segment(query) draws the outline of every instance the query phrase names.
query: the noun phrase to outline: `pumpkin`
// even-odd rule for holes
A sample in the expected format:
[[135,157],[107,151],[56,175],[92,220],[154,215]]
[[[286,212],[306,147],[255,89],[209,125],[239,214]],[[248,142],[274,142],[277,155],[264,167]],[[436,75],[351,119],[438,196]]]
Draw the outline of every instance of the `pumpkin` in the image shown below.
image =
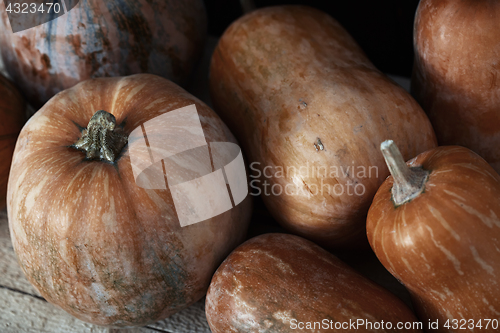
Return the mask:
[[369,242],[380,261],[409,290],[418,316],[425,323],[438,321],[438,325],[431,327],[433,332],[454,332],[458,330],[471,331],[497,332],[498,326],[493,322],[488,324],[484,319],[498,319],[500,299],[500,291],[497,285],[499,280],[500,260],[500,177],[487,162],[469,149],[458,146],[443,146],[424,152],[405,164],[393,141],[384,143],[382,148],[392,174],[380,187],[369,210],[367,220],[367,230]]
[[116,1],[81,0],[75,7],[56,19],[29,29],[13,33],[5,9],[1,8],[0,23],[0,49],[7,71],[24,94],[33,105],[39,107],[58,92],[87,79],[100,77],[119,76],[141,73],[151,73],[170,79],[179,84],[185,85],[198,59],[202,53],[206,32],[206,14],[202,0],[126,1]]
[[[402,301],[392,294],[359,274],[336,257],[313,243],[300,237],[286,234],[264,234],[247,241],[232,252],[214,274],[206,297],[206,313],[208,322],[213,333],[245,332],[291,332],[296,330],[303,332],[366,332],[370,331],[385,332],[421,332],[421,328],[414,326],[417,321],[414,315]],[[359,324],[353,327],[352,322]]]
[[500,104],[500,90],[497,78],[500,74],[500,27],[498,22],[500,15],[500,5],[493,1],[437,0],[422,0],[419,4],[415,17],[414,38],[415,62],[411,85],[412,93],[427,113],[434,128],[440,145],[457,145],[464,146],[476,152],[493,166],[496,171],[500,173],[500,112],[498,108]]
[[4,76],[0,74],[0,161],[0,210],[5,209],[6,200],[7,184],[12,157],[14,150],[17,137],[23,126],[25,121],[25,102],[18,91],[11,82],[7,80]]
[[210,89],[214,109],[238,138],[250,163],[251,178],[251,192],[256,195],[261,194],[266,205],[274,218],[290,231],[314,241],[325,247],[357,247],[362,242],[367,245],[365,227],[366,214],[374,194],[388,173],[383,160],[376,147],[390,136],[402,142],[403,155],[409,158],[436,145],[435,135],[425,114],[409,94],[373,66],[356,43],[337,21],[321,11],[304,6],[280,6],[259,9],[244,16],[232,24],[222,36],[213,54],[210,69]]
[[[25,275],[47,301],[59,306],[77,318],[95,324],[115,327],[144,325],[166,317],[190,305],[205,295],[213,272],[234,247],[243,241],[250,216],[251,202],[249,197],[232,209],[201,222],[181,227],[169,180],[169,187],[160,189],[154,183],[154,174],[149,176],[150,186],[139,185],[142,173],[137,178],[134,169],[142,161],[149,161],[149,152],[155,154],[160,150],[151,143],[169,135],[161,116],[186,106],[195,104],[205,138],[209,142],[235,142],[234,137],[216,114],[206,105],[170,81],[150,74],[138,74],[130,77],[90,79],[57,94],[38,111],[22,129],[17,142],[9,179],[7,200],[9,225],[13,246]],[[180,173],[189,171],[205,161],[203,154],[194,154],[188,165],[180,166]],[[139,149],[131,150],[140,143],[149,140],[148,150],[142,153]],[[159,175],[165,186],[164,174]]]

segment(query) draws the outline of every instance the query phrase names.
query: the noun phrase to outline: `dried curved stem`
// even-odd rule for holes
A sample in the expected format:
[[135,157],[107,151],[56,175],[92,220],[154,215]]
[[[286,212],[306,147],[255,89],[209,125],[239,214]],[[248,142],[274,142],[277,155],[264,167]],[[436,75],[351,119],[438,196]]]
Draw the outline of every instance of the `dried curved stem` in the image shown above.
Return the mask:
[[425,184],[427,181],[430,172],[419,167],[415,167],[411,168],[407,166],[399,150],[392,140],[389,140],[382,142],[380,148],[390,172],[393,177],[394,181],[392,189],[392,198],[396,207],[408,202],[417,197],[425,190]]

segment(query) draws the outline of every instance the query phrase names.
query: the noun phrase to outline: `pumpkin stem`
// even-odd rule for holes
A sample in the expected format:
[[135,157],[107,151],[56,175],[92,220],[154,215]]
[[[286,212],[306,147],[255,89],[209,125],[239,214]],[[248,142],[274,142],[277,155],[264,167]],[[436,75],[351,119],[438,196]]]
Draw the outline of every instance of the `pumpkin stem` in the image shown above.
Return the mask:
[[383,141],[380,148],[390,172],[393,177],[394,181],[392,189],[392,198],[396,207],[410,201],[415,198],[423,192],[430,172],[419,167],[408,167],[395,143],[391,140]]
[[127,143],[128,139],[123,130],[120,126],[116,126],[116,120],[113,115],[103,110],[99,110],[93,115],[88,124],[87,128],[82,131],[82,137],[72,146],[75,148],[86,152],[86,158],[92,160],[101,160],[114,163],[116,158]]

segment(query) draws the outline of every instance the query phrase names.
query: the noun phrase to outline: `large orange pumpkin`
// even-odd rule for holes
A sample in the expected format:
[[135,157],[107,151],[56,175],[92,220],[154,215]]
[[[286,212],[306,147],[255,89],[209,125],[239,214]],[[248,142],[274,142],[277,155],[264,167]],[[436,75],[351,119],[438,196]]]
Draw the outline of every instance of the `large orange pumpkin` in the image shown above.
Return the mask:
[[202,52],[206,33],[206,14],[202,0],[165,0],[161,1],[131,0],[120,1],[80,0],[78,4],[66,14],[44,24],[13,34],[3,4],[0,4],[0,50],[8,72],[24,94],[33,105],[40,106],[56,93],[86,79],[109,76],[121,76],[139,73],[151,73],[170,79],[179,84],[185,84]]
[[25,104],[23,98],[14,86],[4,76],[0,74],[0,210],[4,208],[6,203],[7,182],[13,154],[17,137],[25,121]]
[[[216,114],[203,103],[170,81],[146,73],[123,78],[105,78],[88,80],[58,94],[33,116],[20,133],[15,152],[8,187],[8,215],[12,241],[21,266],[28,279],[47,300],[82,320],[101,325],[120,326],[143,325],[166,317],[200,299],[206,292],[213,272],[232,249],[242,241],[248,224],[251,207],[249,196],[233,209],[204,221],[181,227],[170,189],[146,189],[136,185],[130,151],[133,141],[126,142],[127,135],[147,122],[154,125],[158,116],[195,103],[206,140],[210,142],[235,142],[234,138]],[[191,163],[200,164],[203,156],[195,156]],[[180,170],[189,171],[191,164]],[[161,123],[157,133],[162,133]]]
[[384,143],[384,149],[393,175],[384,182],[378,191],[369,210],[367,222],[368,239],[379,260],[394,276],[406,286],[412,297],[414,306],[420,319],[425,323],[438,321],[438,327],[431,328],[428,332],[498,332],[498,316],[500,312],[500,291],[498,287],[500,266],[500,177],[486,161],[467,148],[456,146],[444,146],[433,149],[419,155],[406,164],[393,143]]
[[256,10],[234,22],[222,36],[213,55],[210,70],[210,88],[214,108],[236,135],[249,159],[254,178],[251,183],[253,194],[261,193],[268,209],[281,224],[293,232],[328,247],[355,246],[362,240],[366,243],[365,222],[366,214],[374,194],[388,173],[377,146],[389,137],[396,138],[401,144],[404,156],[409,158],[435,146],[436,142],[432,127],[424,112],[408,93],[376,69],[349,34],[333,18],[318,10],[303,6],[281,6]]

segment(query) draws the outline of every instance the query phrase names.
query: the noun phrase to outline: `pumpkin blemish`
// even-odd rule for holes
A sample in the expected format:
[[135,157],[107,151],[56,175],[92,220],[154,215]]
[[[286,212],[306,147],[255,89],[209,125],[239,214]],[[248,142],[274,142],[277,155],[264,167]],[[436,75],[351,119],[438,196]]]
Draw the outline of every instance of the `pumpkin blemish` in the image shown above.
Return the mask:
[[317,140],[314,144],[314,146],[316,150],[317,151],[324,150],[324,146],[320,138],[317,138]]

